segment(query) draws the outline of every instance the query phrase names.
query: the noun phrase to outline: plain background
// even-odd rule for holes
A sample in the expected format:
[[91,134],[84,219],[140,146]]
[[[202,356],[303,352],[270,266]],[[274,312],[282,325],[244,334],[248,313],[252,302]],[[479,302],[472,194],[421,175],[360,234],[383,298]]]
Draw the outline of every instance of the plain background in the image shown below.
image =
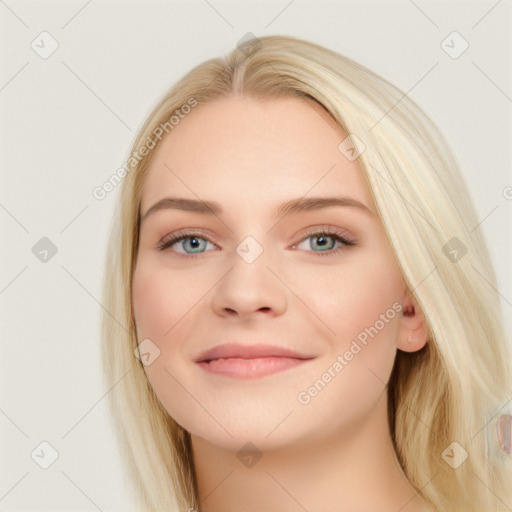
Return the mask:
[[[2,316],[0,427],[1,431],[0,510],[78,511],[134,510],[127,483],[123,478],[100,371],[99,330],[104,253],[118,189],[99,202],[91,193],[124,163],[138,129],[153,106],[174,82],[203,60],[227,54],[246,33],[292,35],[320,44],[360,62],[407,92],[432,117],[446,137],[462,167],[496,266],[503,313],[509,333],[512,325],[511,249],[512,217],[511,134],[511,1],[371,1],[333,2],[289,0],[260,2],[194,1],[68,1],[64,2],[0,0],[0,39],[3,48],[0,75],[2,181],[0,191],[0,218],[2,233],[0,276],[0,305]],[[48,59],[41,58],[30,46],[43,30],[49,32],[60,46]],[[455,60],[441,48],[441,42],[455,30],[469,43],[469,48]],[[60,455],[48,469],[41,469],[30,456],[46,440]],[[31,250],[42,237],[48,237],[59,251],[44,264]]]

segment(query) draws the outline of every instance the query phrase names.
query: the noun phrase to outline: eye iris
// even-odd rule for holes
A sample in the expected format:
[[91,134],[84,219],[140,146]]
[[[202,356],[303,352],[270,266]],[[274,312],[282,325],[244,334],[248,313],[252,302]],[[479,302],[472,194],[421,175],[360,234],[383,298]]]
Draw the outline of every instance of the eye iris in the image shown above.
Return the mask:
[[332,237],[328,237],[321,235],[317,235],[312,238],[316,239],[315,238],[319,241],[323,240],[324,242],[317,243],[317,246],[318,244],[320,248],[325,249],[325,241],[329,238],[331,238],[332,241]]
[[[197,245],[201,246],[200,245],[200,239],[197,237],[189,237],[183,241],[187,242],[185,241],[190,241],[193,249],[197,249],[198,248]],[[194,246],[195,244],[195,247]]]

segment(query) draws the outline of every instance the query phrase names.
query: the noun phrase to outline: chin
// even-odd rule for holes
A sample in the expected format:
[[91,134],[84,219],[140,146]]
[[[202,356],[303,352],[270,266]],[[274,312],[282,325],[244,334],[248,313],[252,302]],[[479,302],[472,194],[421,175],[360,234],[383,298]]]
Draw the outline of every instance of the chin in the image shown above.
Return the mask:
[[[256,450],[262,451],[269,451],[295,445],[301,442],[306,434],[305,432],[300,432],[295,429],[292,432],[289,428],[294,426],[289,424],[286,429],[285,424],[290,420],[285,420],[280,426],[278,422],[269,428],[266,422],[254,422],[254,416],[237,419],[236,424],[232,425],[228,423],[223,424],[229,434],[221,427],[216,424],[210,429],[202,428],[198,429],[194,428],[188,430],[193,437],[200,438],[208,443],[228,451],[238,452],[240,450],[250,450],[253,444]],[[251,446],[246,446],[249,442]]]

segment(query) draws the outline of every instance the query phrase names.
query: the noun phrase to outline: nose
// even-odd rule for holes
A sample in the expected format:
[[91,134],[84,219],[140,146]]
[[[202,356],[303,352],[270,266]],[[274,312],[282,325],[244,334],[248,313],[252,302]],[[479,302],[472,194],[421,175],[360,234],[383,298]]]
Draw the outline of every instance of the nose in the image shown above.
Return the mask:
[[212,307],[217,315],[225,317],[247,318],[260,316],[263,314],[267,316],[278,316],[283,314],[286,309],[288,291],[284,283],[287,280],[280,276],[279,265],[269,257],[269,251],[264,250],[254,261],[245,257],[243,252],[234,252],[230,261],[231,267],[213,290]]

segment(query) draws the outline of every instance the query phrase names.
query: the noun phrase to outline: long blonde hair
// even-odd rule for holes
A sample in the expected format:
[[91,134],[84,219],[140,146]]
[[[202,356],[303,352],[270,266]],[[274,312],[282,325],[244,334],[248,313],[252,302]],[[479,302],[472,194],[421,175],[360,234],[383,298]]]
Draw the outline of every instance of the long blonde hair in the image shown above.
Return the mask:
[[[200,508],[191,453],[190,435],[169,416],[150,387],[141,362],[133,353],[139,342],[132,307],[132,277],[137,257],[141,195],[153,153],[150,141],[158,143],[163,134],[171,133],[177,118],[202,104],[235,94],[264,99],[299,96],[319,102],[346,133],[365,144],[364,150],[358,157],[379,215],[411,294],[425,317],[428,329],[428,342],[423,351],[412,353],[398,351],[388,388],[388,419],[396,454],[403,471],[424,502],[439,511],[497,510],[511,500],[511,458],[499,445],[496,432],[497,420],[511,397],[511,355],[504,330],[494,272],[470,197],[452,153],[436,126],[410,98],[386,80],[348,58],[310,42],[283,36],[266,36],[240,45],[223,58],[217,58],[201,63],[176,83],[148,116],[133,145],[114,217],[106,262],[103,298],[102,344],[104,371],[123,463],[128,467],[142,510],[186,511]],[[469,456],[456,469],[447,463],[446,451],[462,448]]]

